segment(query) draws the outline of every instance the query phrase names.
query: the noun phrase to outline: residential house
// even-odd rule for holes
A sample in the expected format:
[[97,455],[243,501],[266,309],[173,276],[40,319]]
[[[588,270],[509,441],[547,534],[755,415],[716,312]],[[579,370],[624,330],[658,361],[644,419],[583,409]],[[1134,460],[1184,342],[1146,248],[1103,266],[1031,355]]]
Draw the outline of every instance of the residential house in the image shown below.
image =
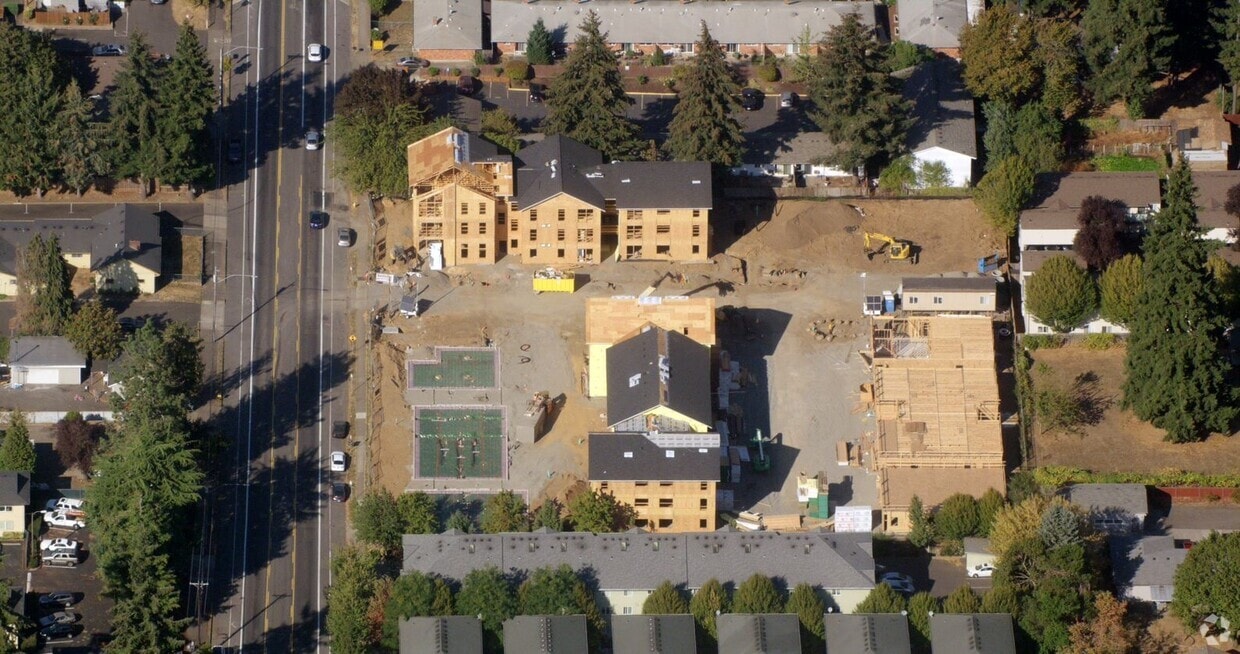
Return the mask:
[[716,620],[718,637],[719,654],[772,654],[783,653],[794,654],[801,651],[800,624],[798,616],[790,613],[772,614],[741,614],[725,613],[718,616]]
[[473,62],[475,53],[485,50],[484,35],[484,4],[476,0],[420,0],[413,25],[413,48],[421,57],[431,61],[462,62]]
[[1148,492],[1143,484],[1100,484],[1076,484],[1068,486],[1060,491],[1064,498],[1070,502],[1087,510],[1095,529],[1112,534],[1139,533],[1144,527],[1145,519],[1149,512]]
[[399,654],[483,654],[483,643],[481,621],[475,616],[443,616],[441,617],[414,617],[401,620],[399,626]]
[[504,223],[509,201],[514,192],[514,175],[512,157],[500,153],[496,145],[454,127],[445,129],[409,145],[407,149],[408,173],[415,245],[419,252],[427,252],[433,267],[497,262],[504,234]]
[[658,296],[649,295],[640,297],[627,296],[587,298],[586,303],[585,339],[587,347],[588,397],[605,397],[607,393],[607,350],[616,343],[626,338],[648,324],[673,332],[677,332],[708,348],[713,348],[717,342],[714,297]]
[[912,124],[907,136],[908,147],[919,169],[923,171],[926,165],[941,165],[946,171],[946,187],[967,187],[973,184],[973,168],[978,155],[977,144],[977,130],[974,114],[974,100],[964,87],[961,63],[948,57],[939,57],[931,61],[920,64],[908,73],[903,85],[903,95],[913,103]]
[[800,123],[786,131],[774,131],[784,126],[784,120],[770,128],[747,134],[745,146],[741,164],[730,169],[730,174],[749,177],[802,178],[824,181],[828,178],[837,178],[853,176],[855,171],[841,170],[828,162],[838,149],[827,135],[823,134],[807,116],[802,115]]
[[954,57],[960,57],[960,32],[967,23],[971,22],[967,0],[903,0],[896,6],[895,19],[895,30],[898,40],[905,41]]
[[696,651],[696,627],[692,615],[614,615],[611,619],[612,654],[653,654],[692,653]]
[[1006,486],[1002,427],[992,322],[985,316],[931,316],[898,318],[881,317],[874,320],[871,341],[874,409],[878,428],[868,444],[876,470],[883,529],[900,532],[909,530],[907,511],[913,496],[918,496],[926,509],[932,509],[955,492],[979,497],[992,488],[1002,492]]
[[599,263],[608,251],[621,260],[705,261],[710,257],[709,217],[713,204],[710,164],[703,162],[604,162],[601,153],[568,137],[556,135],[518,151],[517,194],[513,202],[508,229],[508,252],[521,255],[523,263],[550,264]]
[[74,385],[81,384],[86,366],[86,357],[80,354],[66,338],[59,336],[26,336],[13,339],[10,344],[7,364],[10,369],[10,380],[13,385]]
[[1193,541],[1166,535],[1154,536],[1123,536],[1111,539],[1112,574],[1119,599],[1151,602],[1161,607],[1170,603],[1174,595],[1176,569],[1184,562]]
[[719,434],[621,433],[593,433],[588,436],[588,478],[591,489],[612,494],[616,499],[633,507],[636,513],[635,526],[652,531],[685,532],[714,531],[716,527],[716,488],[721,475],[720,466],[721,447]]
[[517,616],[503,622],[504,651],[534,654],[589,654],[586,619],[584,615],[537,615],[533,616]]
[[539,18],[560,44],[571,45],[577,38],[580,25],[590,10],[597,12],[603,32],[613,50],[651,53],[656,46],[672,57],[693,55],[703,21],[721,47],[730,55],[796,55],[806,47],[815,53],[817,43],[848,14],[856,12],[867,27],[877,26],[875,3],[858,1],[810,0],[790,4],[779,0],[732,0],[686,3],[673,0],[646,0],[637,4],[626,0],[594,0],[587,5],[574,2],[549,0],[534,2],[518,0],[491,0],[491,38],[493,46],[502,54],[524,54],[529,33]]
[[1240,217],[1227,213],[1224,207],[1227,200],[1227,194],[1230,189],[1240,184],[1240,171],[1225,171],[1193,172],[1193,181],[1198,190],[1195,200],[1198,209],[1197,214],[1198,221],[1204,233],[1203,238],[1230,244],[1236,242],[1237,232],[1240,228]]
[[996,283],[995,278],[988,276],[927,277],[902,278],[900,291],[901,308],[908,313],[961,314],[992,314],[998,309]]
[[831,612],[824,615],[826,654],[911,654],[911,645],[907,617],[902,614],[859,614],[847,615]]
[[26,510],[30,502],[30,479],[27,473],[9,471],[0,473],[0,534],[22,534],[26,528]]
[[56,236],[66,262],[75,268],[91,270],[96,289],[104,291],[154,293],[162,270],[162,242],[158,217],[148,210],[130,204],[117,204],[109,208],[82,217],[72,216],[26,219],[0,219],[0,293],[12,297],[18,294],[16,273],[20,254],[37,233],[46,239]]
[[680,333],[667,330],[649,324],[607,350],[607,423],[614,432],[708,432],[712,424],[710,364],[710,349]]
[[402,570],[432,573],[457,581],[476,568],[493,565],[504,571],[521,574],[544,567],[564,564],[593,576],[597,590],[596,598],[603,612],[618,615],[640,615],[645,598],[665,580],[692,592],[713,578],[725,585],[738,585],[754,573],[769,576],[790,587],[803,582],[817,589],[828,606],[838,611],[850,612],[874,588],[874,565],[871,533],[794,533],[722,531],[711,533],[647,533],[640,530],[609,534],[559,533],[542,530],[533,533],[404,535]]
[[[1018,238],[1020,253],[1020,280],[1023,288],[1044,262],[1054,256],[1073,256],[1082,266],[1085,262],[1072,251],[1073,241],[1079,228],[1078,215],[1084,199],[1093,196],[1100,196],[1120,203],[1124,208],[1130,228],[1135,231],[1143,230],[1143,223],[1161,209],[1161,194],[1159,176],[1152,172],[1130,173],[1079,172],[1038,175],[1033,199],[1027,209],[1021,213]],[[1073,333],[1127,333],[1126,328],[1095,316]],[[1025,309],[1022,293],[1022,307],[1027,333],[1051,333],[1051,329],[1040,322]]]
[[931,647],[934,654],[1016,654],[1015,636],[1011,615],[1006,613],[992,614],[961,614],[931,613],[930,618]]

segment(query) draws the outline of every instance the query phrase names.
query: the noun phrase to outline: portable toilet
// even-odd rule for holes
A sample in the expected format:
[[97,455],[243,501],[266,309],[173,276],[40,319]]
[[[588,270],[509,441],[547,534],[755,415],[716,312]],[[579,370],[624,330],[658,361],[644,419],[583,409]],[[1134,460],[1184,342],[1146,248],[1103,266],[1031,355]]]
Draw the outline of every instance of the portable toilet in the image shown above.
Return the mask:
[[889,315],[895,313],[896,307],[896,301],[894,293],[890,291],[883,291],[882,295],[883,299],[884,312]]

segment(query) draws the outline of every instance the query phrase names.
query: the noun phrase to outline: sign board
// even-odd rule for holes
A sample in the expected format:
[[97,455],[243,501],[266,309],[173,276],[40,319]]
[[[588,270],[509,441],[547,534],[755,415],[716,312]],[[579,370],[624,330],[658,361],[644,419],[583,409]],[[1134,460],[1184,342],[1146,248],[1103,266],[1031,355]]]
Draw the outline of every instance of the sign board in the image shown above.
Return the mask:
[[848,506],[844,507],[837,507],[834,517],[835,532],[851,532],[858,533],[871,532],[873,528],[873,514],[871,506]]

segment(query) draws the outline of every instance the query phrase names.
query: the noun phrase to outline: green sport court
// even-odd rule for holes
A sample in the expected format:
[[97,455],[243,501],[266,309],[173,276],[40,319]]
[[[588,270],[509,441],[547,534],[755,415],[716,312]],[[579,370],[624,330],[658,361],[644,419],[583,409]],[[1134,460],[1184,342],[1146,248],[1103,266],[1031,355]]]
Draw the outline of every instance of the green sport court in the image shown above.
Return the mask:
[[436,348],[436,359],[428,361],[408,361],[407,378],[409,389],[491,389],[497,387],[497,366],[496,351],[491,348]]
[[414,407],[415,470],[418,478],[501,478],[505,476],[506,462],[505,416],[502,407]]

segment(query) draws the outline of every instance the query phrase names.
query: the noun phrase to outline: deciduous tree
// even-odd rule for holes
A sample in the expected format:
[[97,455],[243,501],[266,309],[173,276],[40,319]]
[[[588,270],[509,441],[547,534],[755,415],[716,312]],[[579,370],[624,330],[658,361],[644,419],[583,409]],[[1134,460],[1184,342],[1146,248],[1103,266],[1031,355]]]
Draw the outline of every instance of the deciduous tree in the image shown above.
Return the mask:
[[982,613],[1007,613],[1015,618],[1020,612],[1019,599],[1011,586],[1003,585],[1004,586],[995,585],[982,596]]
[[442,605],[444,593],[451,600],[451,589],[442,578],[414,570],[400,575],[394,582],[383,610],[382,645],[392,651],[399,651],[399,623],[409,617],[451,615],[452,611],[442,612]]
[[576,41],[564,63],[563,71],[553,80],[546,103],[547,114],[542,127],[547,134],[563,134],[602,152],[607,160],[632,158],[640,147],[637,125],[627,117],[627,109],[631,102],[624,90],[615,55],[608,46],[597,13],[591,10],[579,27]]
[[510,490],[505,490],[489,496],[484,503],[480,518],[480,525],[483,532],[488,533],[520,532],[529,530],[529,517],[527,507],[523,499]]
[[643,601],[642,613],[646,615],[660,615],[687,614],[689,610],[688,603],[681,591],[669,581],[664,581]]
[[1060,19],[1041,20],[1035,23],[1036,56],[1039,61],[1042,79],[1041,90],[1041,104],[1053,112],[1059,119],[1070,119],[1086,108],[1086,95],[1082,89],[1083,63],[1081,59],[1078,28],[1072,21]]
[[734,593],[732,605],[733,612],[750,614],[777,613],[782,611],[785,603],[783,596],[769,577],[759,574],[754,574],[739,585]]
[[399,511],[396,499],[386,488],[380,487],[369,491],[357,502],[353,517],[358,539],[378,547],[386,554],[396,552],[400,546],[405,526]]
[[488,651],[499,651],[502,638],[503,622],[517,614],[517,599],[508,580],[499,569],[493,566],[474,569],[466,575],[456,596],[456,611],[458,615],[471,616],[480,616]]
[[332,636],[332,651],[346,654],[365,654],[374,643],[374,634],[367,613],[368,604],[375,591],[376,569],[379,559],[378,552],[365,546],[346,545],[332,557],[333,582],[327,593],[328,608],[326,621],[327,631]]
[[1170,175],[1163,209],[1154,217],[1144,244],[1145,256],[1141,294],[1132,320],[1126,358],[1123,404],[1141,418],[1168,432],[1166,438],[1174,443],[1201,440],[1212,431],[1225,432],[1240,409],[1240,389],[1228,382],[1228,365],[1219,348],[1229,320],[1220,309],[1218,284],[1206,269],[1209,247],[1200,237],[1193,197],[1195,191],[1187,162],[1181,159]]
[[1003,509],[1006,503],[1002,494],[993,488],[987,490],[980,499],[978,503],[979,522],[977,531],[979,535],[984,537],[989,536],[990,530],[994,523],[995,518],[999,511]]
[[986,174],[978,184],[974,197],[979,207],[991,223],[1004,234],[1010,236],[1015,233],[1019,212],[1032,195],[1034,184],[1034,171],[1020,156],[1012,156],[999,161],[991,171]]
[[502,108],[481,112],[481,135],[485,138],[513,153],[521,149],[520,130],[515,117],[512,113]]
[[981,15],[975,23],[964,26],[960,35],[961,55],[964,66],[964,77],[966,85],[973,94],[990,99],[1016,103],[1024,101],[1033,93],[1040,81],[1040,70],[1035,54],[1035,33],[1032,21],[1020,14],[1017,7],[1004,3],[995,6]]
[[1091,277],[1069,256],[1060,255],[1048,258],[1030,278],[1026,286],[1026,306],[1028,311],[1041,322],[1057,332],[1068,332],[1076,328],[1093,315],[1098,309],[1097,289]]
[[81,305],[68,322],[64,331],[65,336],[74,346],[80,354],[97,361],[110,361],[119,356],[124,338],[115,310],[104,306],[99,300],[92,300]]
[[1109,264],[1124,255],[1124,210],[1121,203],[1098,196],[1089,196],[1082,201],[1077,220],[1080,227],[1073,241],[1073,250],[1082,256],[1090,267],[1098,271],[1105,270]]
[[1170,49],[1177,37],[1166,21],[1166,0],[1093,0],[1086,6],[1081,22],[1083,52],[1090,74],[1087,84],[1099,103],[1108,104],[1118,99],[1126,103],[1130,119],[1144,118],[1146,104],[1152,95],[1152,81],[1167,70],[1170,63]]
[[444,527],[446,531],[454,530],[465,534],[472,533],[475,529],[474,521],[464,511],[458,510],[452,513],[446,521]]
[[127,420],[146,420],[175,415],[184,421],[185,413],[198,393],[202,382],[204,367],[201,356],[202,342],[197,331],[180,322],[173,322],[161,327],[152,322],[148,322],[125,341],[123,348],[124,355],[114,374],[124,385],[124,393],[112,395],[113,409],[124,413]]
[[1225,617],[1233,624],[1240,622],[1240,595],[1235,590],[1240,587],[1240,532],[1224,533],[1213,532],[1207,538],[1194,544],[1175,574],[1175,586],[1171,610],[1190,630],[1196,629],[1201,619],[1212,613]]
[[36,462],[36,454],[34,445],[30,438],[25,416],[20,410],[15,410],[10,413],[9,426],[5,431],[3,441],[0,445],[0,470],[24,472],[28,474],[34,471]]
[[1069,628],[1069,646],[1064,650],[1065,654],[1130,654],[1137,651],[1139,636],[1138,630],[1130,622],[1127,616],[1127,605],[1106,592],[1096,593],[1094,600],[1094,617],[1078,622]]
[[879,176],[878,185],[880,190],[897,195],[903,195],[907,193],[918,185],[918,172],[915,167],[915,161],[911,155],[902,155],[894,160],[883,169]]
[[810,80],[809,94],[817,110],[810,115],[837,148],[831,158],[832,163],[843,169],[876,168],[902,154],[909,125],[910,104],[901,94],[896,81],[886,70],[884,49],[875,39],[871,29],[861,22],[859,14],[851,13],[828,32],[816,59],[816,75]]
[[517,596],[519,611],[522,615],[586,615],[592,643],[597,641],[606,625],[597,606],[593,595],[583,580],[566,563],[554,568],[541,568],[534,570],[520,587]]
[[397,507],[404,529],[403,533],[416,534],[430,534],[439,532],[439,521],[435,501],[424,492],[418,491],[411,493],[403,493],[397,499]]
[[590,490],[574,495],[569,504],[569,512],[576,531],[599,533],[622,531],[631,527],[634,515],[632,507],[617,500],[609,493]]
[[418,87],[409,83],[405,74],[397,69],[380,68],[372,64],[353,72],[341,86],[336,101],[336,116],[327,131],[338,149],[337,171],[356,192],[369,192],[396,197],[407,195],[408,189],[406,151],[409,144],[448,125],[446,119],[425,124],[425,109]]
[[1109,264],[1099,279],[1101,302],[1100,315],[1110,322],[1127,326],[1134,319],[1143,283],[1142,261],[1139,255],[1128,254]]
[[66,416],[57,422],[53,428],[55,448],[63,464],[68,468],[75,467],[87,475],[92,472],[93,459],[100,445],[106,430],[102,424],[85,421],[79,412],[69,412]]
[[969,495],[960,492],[949,497],[939,506],[934,515],[934,525],[937,535],[941,538],[948,540],[960,540],[965,537],[974,535],[977,531],[980,518],[976,499]]
[[734,115],[737,105],[736,97],[739,91],[734,72],[728,64],[720,44],[713,39],[703,20],[694,56],[677,84],[678,98],[669,127],[669,135],[664,147],[672,159],[679,161],[707,161],[722,169],[739,164],[743,150],[744,138],[742,128]]
[[527,37],[526,50],[526,57],[530,65],[548,65],[553,62],[555,47],[552,36],[546,28],[543,20],[541,17],[536,20]]

